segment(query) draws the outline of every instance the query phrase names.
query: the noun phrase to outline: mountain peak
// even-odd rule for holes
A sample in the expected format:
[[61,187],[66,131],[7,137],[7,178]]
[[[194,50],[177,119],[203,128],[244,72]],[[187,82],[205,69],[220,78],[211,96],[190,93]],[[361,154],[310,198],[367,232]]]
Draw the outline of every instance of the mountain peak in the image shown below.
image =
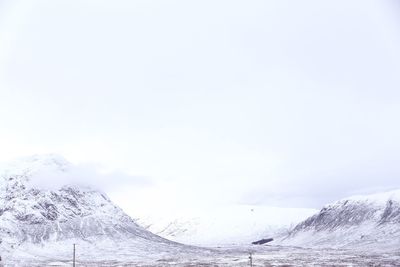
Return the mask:
[[[72,171],[72,175],[77,174],[73,172],[74,166],[58,155],[50,154],[48,155],[36,155],[20,159],[8,165],[1,177],[4,183],[0,183],[0,250],[9,251],[25,243],[33,243],[54,242],[73,239],[94,242],[101,240],[118,241],[116,240],[142,239],[146,242],[166,242],[165,240],[151,233],[140,227],[102,192],[97,190],[75,185],[66,185],[55,188],[47,188],[38,185],[44,181],[50,183],[59,183],[67,180],[63,176]],[[41,176],[44,180],[40,181]]]
[[19,158],[13,162],[5,164],[2,171],[3,176],[29,176],[41,171],[54,171],[65,172],[70,168],[71,164],[63,157],[59,155],[55,154],[43,154],[41,155],[34,155],[26,157]]
[[400,189],[395,189],[397,190],[394,190],[382,192],[372,194],[356,195],[340,200],[343,201],[347,201],[345,200],[352,201],[361,201],[372,202],[378,204],[386,204],[387,201],[392,200],[400,201]]

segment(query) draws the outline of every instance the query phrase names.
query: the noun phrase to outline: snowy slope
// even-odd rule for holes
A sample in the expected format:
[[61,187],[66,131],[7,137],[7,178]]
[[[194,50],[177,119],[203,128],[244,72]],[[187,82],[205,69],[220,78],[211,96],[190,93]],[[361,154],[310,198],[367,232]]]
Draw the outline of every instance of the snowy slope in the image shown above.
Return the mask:
[[175,214],[171,212],[156,215],[150,214],[145,215],[136,220],[136,222],[152,232],[171,240],[186,244],[208,246],[213,246],[247,244],[259,239],[269,237],[277,237],[287,233],[289,229],[317,211],[313,209],[283,208],[263,206],[239,205],[232,205],[230,206],[216,206],[205,209],[198,209],[187,212],[182,212]]
[[[78,266],[248,266],[248,253],[253,252],[255,266],[285,265],[324,266],[333,266],[339,263],[346,266],[371,266],[381,262],[383,266],[392,266],[400,260],[399,253],[365,251],[306,249],[294,247],[268,246],[235,246],[217,249],[208,249],[175,243],[151,233],[139,225],[109,200],[104,193],[90,188],[74,185],[64,186],[58,189],[43,183],[51,178],[55,179],[68,173],[77,174],[72,171],[73,166],[60,157],[52,155],[31,157],[2,167],[0,173],[0,255],[5,266],[71,266],[72,244],[76,244]],[[342,243],[347,244],[369,244],[375,251],[376,243],[386,244],[386,248],[399,247],[399,192],[396,191],[379,195],[354,197],[329,205],[319,213],[299,224],[282,243],[290,244],[338,246]],[[308,215],[314,210],[284,209],[253,206],[212,207],[202,213],[195,213],[181,217],[160,215],[160,221],[152,219],[150,229],[157,229],[166,237],[173,237],[177,240],[192,240],[192,243],[247,243],[256,239],[272,236],[290,223]],[[46,175],[46,180],[37,179]],[[362,238],[354,238],[362,234]]]
[[355,196],[340,200],[326,206],[319,212],[296,226],[290,234],[281,241],[281,244],[314,247],[318,246],[323,247],[342,247],[371,248],[395,249],[400,247],[400,190],[393,191],[376,194],[360,196]]
[[[36,186],[33,180],[39,175],[53,175],[55,180],[61,173],[69,172],[73,166],[60,157],[51,155],[27,158],[3,167],[0,176],[0,246],[2,253],[20,253],[25,252],[29,254],[33,251],[39,254],[47,254],[43,247],[52,242],[54,248],[58,244],[67,244],[78,243],[82,246],[101,242],[110,243],[120,242],[140,244],[134,247],[151,246],[155,247],[160,246],[178,245],[153,234],[138,225],[109,199],[104,193],[92,189],[75,186],[64,186],[59,189],[44,189]],[[68,246],[68,255],[70,255],[70,246]]]

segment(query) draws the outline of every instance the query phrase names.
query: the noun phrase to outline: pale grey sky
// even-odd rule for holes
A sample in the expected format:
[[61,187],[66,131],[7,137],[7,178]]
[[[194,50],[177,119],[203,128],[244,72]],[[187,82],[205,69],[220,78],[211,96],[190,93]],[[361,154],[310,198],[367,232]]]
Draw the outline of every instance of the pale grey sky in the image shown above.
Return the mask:
[[[148,179],[148,185],[129,183],[125,174],[110,180],[110,185],[121,185],[109,194],[120,203],[147,203],[156,207],[184,202],[188,204],[209,201],[315,207],[349,194],[400,187],[400,125],[400,4],[394,1],[121,1],[62,0],[58,1],[0,1],[0,160],[6,161],[16,157],[41,153],[59,153],[72,162],[96,164],[104,171],[114,171]],[[140,204],[132,204],[133,211]]]

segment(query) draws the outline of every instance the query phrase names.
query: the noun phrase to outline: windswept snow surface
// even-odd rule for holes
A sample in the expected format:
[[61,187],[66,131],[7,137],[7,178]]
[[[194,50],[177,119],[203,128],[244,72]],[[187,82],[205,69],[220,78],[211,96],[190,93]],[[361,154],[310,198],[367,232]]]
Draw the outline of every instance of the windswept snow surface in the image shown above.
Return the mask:
[[284,238],[280,242],[281,244],[311,247],[331,247],[341,248],[345,247],[380,250],[400,250],[400,190],[395,190],[387,192],[369,195],[357,196],[346,198],[325,206],[321,211],[299,224]]
[[[400,258],[400,252],[385,253],[373,251],[359,251],[340,249],[307,249],[296,247],[264,246],[241,246],[207,249],[195,247],[168,245],[146,245],[142,242],[107,242],[83,243],[78,241],[76,254],[77,266],[97,267],[102,266],[106,267],[151,266],[164,267],[168,266],[183,267],[242,267],[249,266],[249,253],[252,253],[253,265],[258,267],[275,266],[349,266],[399,266]],[[20,250],[16,251],[13,258],[6,261],[6,266],[30,267],[47,266],[72,266],[72,239],[71,242],[48,243],[44,246],[24,247],[27,252]]]
[[271,237],[276,238],[285,234],[298,223],[317,212],[317,210],[311,209],[289,208],[282,208],[265,206],[247,205],[228,205],[224,206],[217,206],[175,213],[173,212],[166,212],[162,214],[148,214],[138,218],[136,222],[150,231],[168,239],[182,243],[191,245],[210,246],[243,245],[248,244],[259,239]]

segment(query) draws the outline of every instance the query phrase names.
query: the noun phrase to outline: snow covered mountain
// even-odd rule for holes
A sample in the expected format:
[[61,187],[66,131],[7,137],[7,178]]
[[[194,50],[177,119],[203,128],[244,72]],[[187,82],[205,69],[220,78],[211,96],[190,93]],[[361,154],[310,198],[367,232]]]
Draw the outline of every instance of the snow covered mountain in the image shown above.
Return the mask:
[[166,212],[163,214],[154,214],[150,213],[136,220],[138,224],[156,234],[171,240],[186,244],[206,246],[220,246],[249,244],[253,241],[263,238],[271,237],[275,238],[285,234],[298,223],[317,212],[317,210],[311,209],[289,208],[282,208],[265,206],[249,205],[223,205],[175,213],[171,212]]
[[350,197],[325,206],[321,211],[299,224],[292,230],[288,236],[281,240],[281,244],[314,247],[343,247],[395,249],[400,248],[400,190],[396,190],[388,192],[376,194]]
[[398,261],[398,253],[354,253],[349,250],[312,250],[292,247],[270,246],[237,246],[215,249],[209,249],[184,245],[162,238],[168,237],[174,240],[190,244],[224,245],[231,244],[242,244],[266,237],[278,237],[276,244],[324,247],[351,247],[392,249],[400,247],[400,190],[381,194],[348,198],[327,206],[318,213],[299,224],[284,239],[279,239],[279,234],[286,233],[291,223],[305,218],[316,211],[308,209],[288,209],[253,206],[213,207],[200,213],[178,217],[171,215],[160,214],[158,218],[140,219],[139,223],[151,230],[160,233],[163,237],[154,234],[138,224],[113,203],[103,192],[90,188],[76,185],[66,185],[56,189],[49,181],[62,177],[79,176],[79,172],[72,171],[75,167],[59,156],[48,155],[27,158],[0,168],[0,255],[5,266],[71,266],[72,244],[76,244],[78,266],[248,266],[248,251],[256,253],[258,263],[269,265],[274,262],[278,265],[284,263],[291,264],[312,265],[317,261],[323,265],[331,265],[340,259],[344,263],[366,266],[376,262],[392,263]]
[[107,241],[135,241],[143,244],[164,245],[173,243],[150,232],[139,226],[126,214],[122,210],[112,203],[108,197],[102,192],[88,188],[77,186],[64,186],[58,189],[44,189],[37,186],[34,181],[36,176],[47,175],[53,175],[54,179],[70,170],[73,166],[60,157],[52,155],[45,156],[34,156],[3,167],[0,176],[0,246],[2,253],[12,253],[22,247],[34,244],[41,246],[50,242],[65,242],[71,239],[70,243],[83,242],[93,243]]

